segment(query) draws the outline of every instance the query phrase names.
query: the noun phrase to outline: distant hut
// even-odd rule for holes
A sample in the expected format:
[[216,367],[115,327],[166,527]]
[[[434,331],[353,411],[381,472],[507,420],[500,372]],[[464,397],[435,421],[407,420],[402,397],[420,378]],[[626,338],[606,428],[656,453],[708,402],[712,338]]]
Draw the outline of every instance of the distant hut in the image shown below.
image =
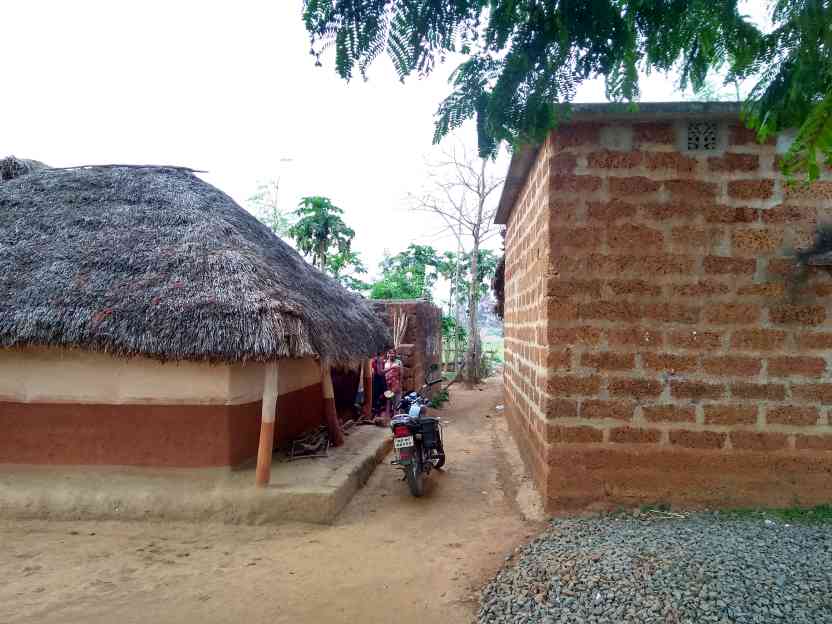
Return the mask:
[[218,466],[238,464],[259,454],[266,480],[275,432],[269,422],[277,410],[277,440],[283,441],[325,421],[331,390],[328,365],[362,359],[390,344],[389,330],[365,301],[306,263],[298,254],[228,196],[185,169],[153,166],[108,166],[50,169],[34,161],[0,160],[0,407],[0,464],[102,464],[156,466]]

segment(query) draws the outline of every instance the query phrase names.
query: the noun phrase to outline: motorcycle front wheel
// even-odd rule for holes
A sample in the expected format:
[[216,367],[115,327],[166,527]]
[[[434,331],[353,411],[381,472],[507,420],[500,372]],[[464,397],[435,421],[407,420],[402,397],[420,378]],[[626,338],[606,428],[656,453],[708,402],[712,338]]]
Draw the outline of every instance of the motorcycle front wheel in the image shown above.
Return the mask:
[[422,449],[418,446],[414,448],[413,458],[410,464],[405,467],[406,477],[411,494],[415,497],[421,497],[424,492],[424,481],[425,477],[422,468]]

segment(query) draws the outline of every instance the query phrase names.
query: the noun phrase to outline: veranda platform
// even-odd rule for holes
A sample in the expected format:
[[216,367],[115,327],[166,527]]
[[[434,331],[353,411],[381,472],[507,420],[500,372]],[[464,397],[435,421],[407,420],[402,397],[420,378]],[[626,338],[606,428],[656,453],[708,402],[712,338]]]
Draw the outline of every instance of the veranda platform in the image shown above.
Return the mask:
[[254,488],[254,463],[235,469],[155,469],[114,466],[44,466],[0,465],[0,516],[7,518],[161,520],[208,521],[250,524],[261,524],[285,521],[331,523],[390,450],[390,436],[386,428],[360,427],[351,431],[344,446],[329,450],[326,457],[287,461],[284,455],[275,455],[270,484],[267,488]]

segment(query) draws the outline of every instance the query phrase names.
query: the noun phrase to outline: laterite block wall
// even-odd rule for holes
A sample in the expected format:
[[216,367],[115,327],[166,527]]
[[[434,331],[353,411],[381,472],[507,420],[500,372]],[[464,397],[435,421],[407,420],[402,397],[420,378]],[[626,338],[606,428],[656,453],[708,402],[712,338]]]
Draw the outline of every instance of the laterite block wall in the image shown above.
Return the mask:
[[[426,300],[386,300],[388,301],[373,301],[374,308],[392,330],[394,313],[407,315],[407,324],[403,340],[398,350],[403,366],[403,390],[407,392],[418,390],[424,383],[431,366],[441,364],[442,341],[441,309]],[[438,372],[433,376],[439,376]]]
[[832,307],[832,277],[824,270],[811,270],[805,280],[796,280],[789,250],[809,246],[817,223],[832,217],[832,175],[809,187],[786,187],[775,165],[788,143],[783,137],[762,146],[732,118],[696,119],[578,122],[560,129],[541,149],[507,223],[505,391],[510,424],[550,509],[660,502],[722,506],[811,504],[832,501]]

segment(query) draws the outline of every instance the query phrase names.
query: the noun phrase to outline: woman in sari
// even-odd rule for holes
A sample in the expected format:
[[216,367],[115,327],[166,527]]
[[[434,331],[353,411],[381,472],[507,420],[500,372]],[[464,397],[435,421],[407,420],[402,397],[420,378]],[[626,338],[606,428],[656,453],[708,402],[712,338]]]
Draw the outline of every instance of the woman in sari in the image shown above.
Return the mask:
[[392,406],[394,410],[397,408],[402,396],[402,388],[401,384],[402,378],[402,365],[401,360],[397,358],[396,350],[391,349],[387,354],[387,358],[384,364],[384,372],[387,389],[394,393],[394,397],[392,400]]

